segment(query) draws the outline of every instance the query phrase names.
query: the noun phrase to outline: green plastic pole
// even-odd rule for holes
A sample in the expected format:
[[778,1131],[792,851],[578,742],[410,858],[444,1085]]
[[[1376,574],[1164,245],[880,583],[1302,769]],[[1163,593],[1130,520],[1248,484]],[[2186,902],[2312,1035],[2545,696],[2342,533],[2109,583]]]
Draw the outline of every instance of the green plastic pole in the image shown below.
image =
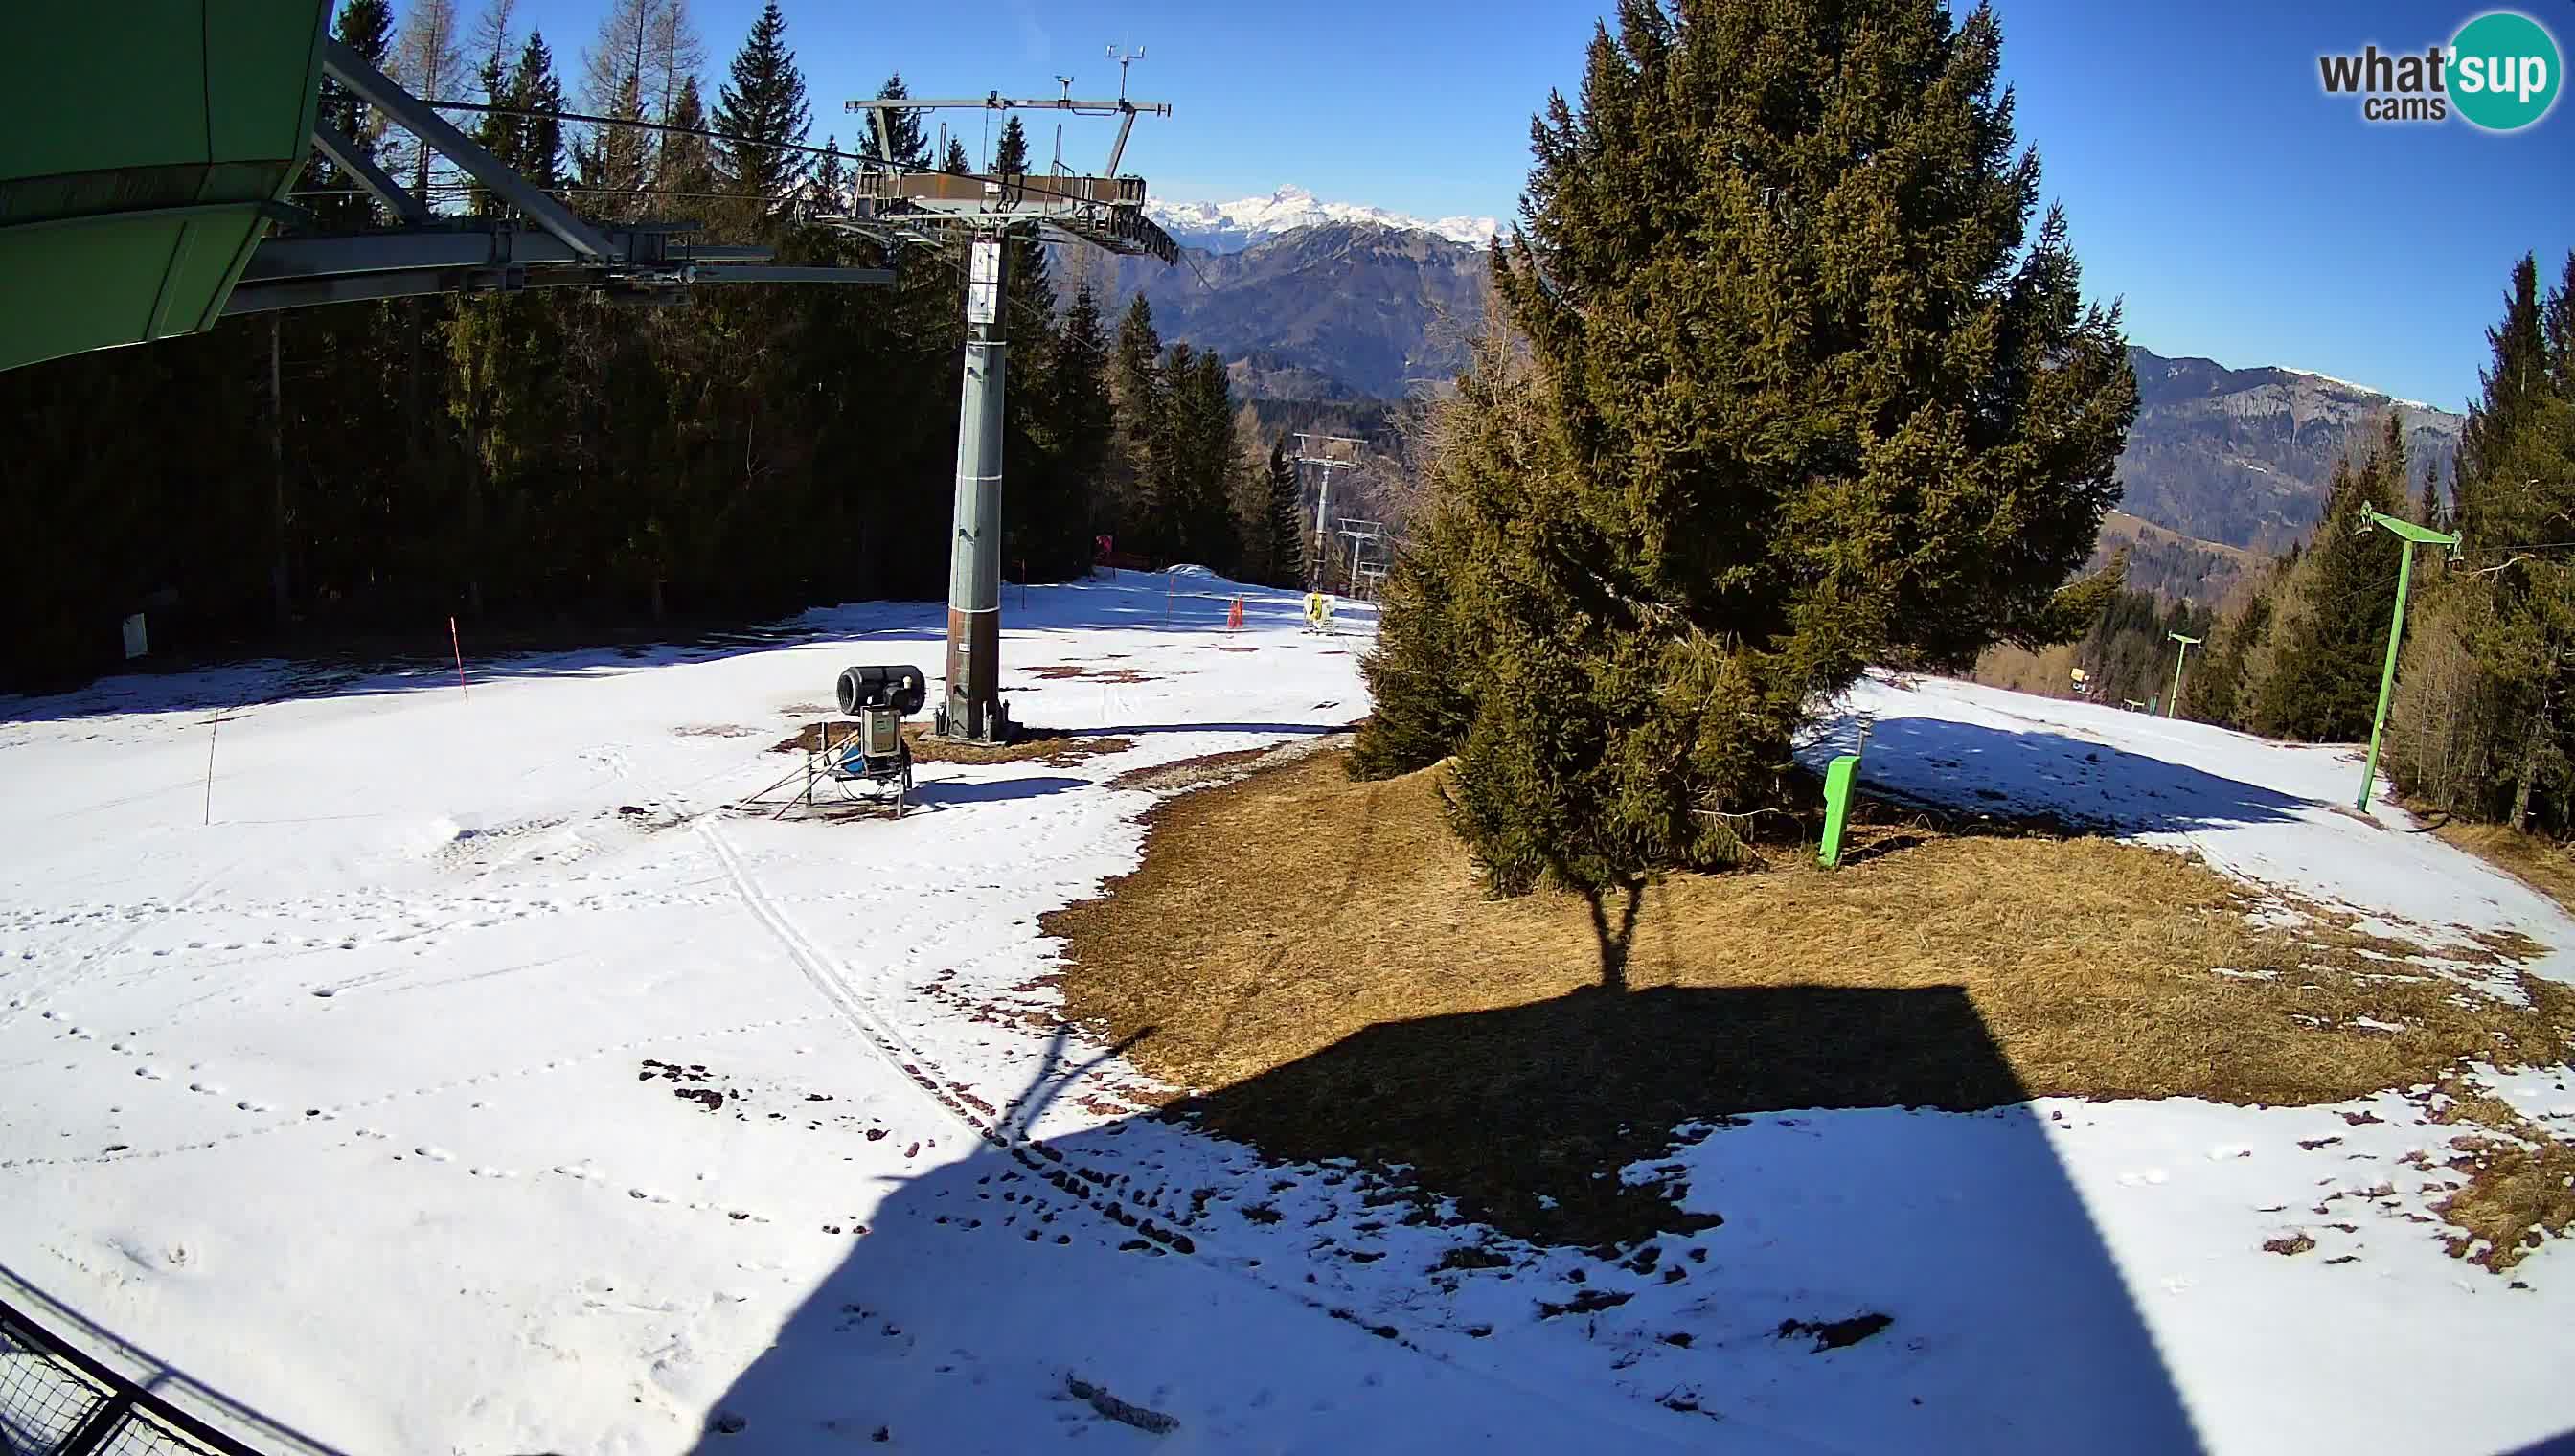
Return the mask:
[[2177,633],[2168,633],[2168,637],[2181,645],[2177,659],[2171,695],[2165,706],[2165,717],[2170,718],[2176,717],[2184,667],[2189,647],[2197,644],[2202,640],[2186,637]]
[[1850,793],[1856,770],[1861,760],[1855,753],[1835,756],[1828,764],[1825,780],[1826,815],[1818,855],[1819,863],[1828,869],[1837,866]]
[[2388,643],[2364,770],[2356,805],[2363,813],[2368,809],[2384,723],[2389,704],[2409,589],[2412,542],[2402,544],[2399,577]]

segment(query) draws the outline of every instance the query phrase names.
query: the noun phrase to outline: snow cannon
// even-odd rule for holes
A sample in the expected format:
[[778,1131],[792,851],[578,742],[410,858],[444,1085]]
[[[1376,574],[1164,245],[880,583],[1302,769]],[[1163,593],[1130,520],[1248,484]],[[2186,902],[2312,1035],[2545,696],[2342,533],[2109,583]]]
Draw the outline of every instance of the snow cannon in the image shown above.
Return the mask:
[[841,714],[853,717],[868,709],[893,712],[899,719],[920,712],[926,703],[927,687],[925,675],[918,668],[907,666],[856,666],[845,669],[837,683],[837,698]]
[[912,784],[912,754],[902,732],[903,719],[922,710],[927,698],[926,678],[918,668],[909,666],[861,666],[845,669],[837,682],[837,699],[842,715],[857,719],[856,731],[827,748],[831,774],[849,793],[851,785],[864,781],[874,790],[893,789],[894,817],[901,818]]

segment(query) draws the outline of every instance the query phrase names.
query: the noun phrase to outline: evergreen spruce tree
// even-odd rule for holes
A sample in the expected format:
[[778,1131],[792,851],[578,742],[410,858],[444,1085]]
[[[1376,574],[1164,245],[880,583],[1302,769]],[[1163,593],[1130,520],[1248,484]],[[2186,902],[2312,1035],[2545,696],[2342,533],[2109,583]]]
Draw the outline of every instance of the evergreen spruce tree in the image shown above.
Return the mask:
[[1049,495],[1032,531],[1028,558],[1032,572],[1046,580],[1068,580],[1089,571],[1094,559],[1094,527],[1117,431],[1109,377],[1111,341],[1096,297],[1086,280],[1077,287],[1051,354],[1046,384]]
[[675,216],[704,215],[715,208],[715,192],[730,190],[729,181],[720,175],[716,146],[700,135],[689,134],[708,130],[708,123],[696,77],[683,78],[666,125],[679,129],[665,135],[656,160],[655,190],[670,200],[662,206]]
[[941,165],[942,170],[953,175],[970,175],[976,171],[960,139],[952,137]]
[[[1474,609],[1484,602],[1525,602],[1535,582],[1526,548],[1556,539],[1566,522],[1542,510],[1540,481],[1557,478],[1565,467],[1553,383],[1496,321],[1478,342],[1452,396],[1431,406],[1428,478],[1411,542],[1396,557],[1381,600],[1378,643],[1362,664],[1374,708],[1352,747],[1348,768],[1358,778],[1380,778],[1424,768],[1456,752],[1478,721],[1477,697],[1470,687],[1497,653],[1518,646],[1520,629],[1498,614]],[[1551,796],[1535,803],[1542,811],[1555,808]]]
[[564,134],[560,114],[564,110],[565,96],[552,54],[540,31],[532,29],[513,71],[518,104],[533,114],[519,119],[519,133],[514,143],[513,160],[521,173],[541,189],[554,193],[565,185]]
[[1147,424],[1149,483],[1143,495],[1151,508],[1146,539],[1156,544],[1156,555],[1174,563],[1196,562],[1200,544],[1193,529],[1197,503],[1194,498],[1197,469],[1194,434],[1189,427],[1196,351],[1186,343],[1168,344],[1155,372],[1160,384],[1154,396],[1159,409]]
[[2400,538],[2366,521],[2363,508],[2394,514],[2405,505],[2409,473],[2401,428],[2390,414],[2375,452],[2356,468],[2348,459],[2336,468],[2321,524],[2291,580],[2290,608],[2275,626],[2277,648],[2255,687],[2248,717],[2255,730],[2271,736],[2317,741],[2355,741],[2367,737],[2384,661],[2399,566]]
[[[1024,303],[1023,318],[1032,310],[1039,317],[1051,315],[1056,304],[1047,246],[1030,233],[1014,237],[1009,268],[1009,293]],[[998,176],[1026,176],[1032,168],[1026,132],[1017,114],[1006,118],[995,152],[993,171]],[[1034,185],[1046,186],[1045,178],[1038,178]]]
[[816,159],[813,176],[813,188],[820,208],[829,213],[846,213],[850,202],[847,194],[851,184],[851,174],[837,143],[837,134],[830,134],[820,158]]
[[2468,648],[2486,680],[2482,687],[2499,759],[2492,772],[2501,816],[2516,829],[2540,822],[2575,827],[2575,716],[2567,708],[2575,689],[2575,564],[2556,548],[2575,513],[2575,252],[2569,252],[2559,284],[2544,297],[2538,291],[2536,258],[2526,257],[2515,268],[2502,322],[2487,333],[2494,360],[2481,374],[2482,391],[2463,430],[2457,492],[2461,528],[2480,557],[2496,563],[2480,584],[2488,591]]
[[2212,630],[2194,688],[2185,702],[2186,715],[2199,721],[2227,727],[2244,727],[2244,688],[2250,661],[2267,643],[2272,614],[2272,601],[2267,584]]
[[721,89],[713,129],[729,139],[718,146],[717,167],[729,191],[758,195],[764,202],[749,205],[761,222],[777,215],[810,170],[804,153],[791,149],[804,143],[812,122],[806,84],[785,39],[786,23],[777,0],[768,0],[745,42],[732,61],[728,80]]
[[2460,516],[2463,527],[2484,536],[2484,523],[2476,518],[2481,501],[2471,502],[2467,476],[2479,477],[2477,496],[2483,496],[2501,454],[2547,391],[2547,353],[2535,256],[2527,255],[2514,267],[2505,298],[2503,320],[2486,331],[2493,361],[2480,372],[2482,393],[2461,432]]
[[[898,109],[884,113],[886,130],[892,142],[890,154],[880,149],[873,127],[863,133],[859,148],[862,157],[910,170],[927,170],[931,163],[931,149],[924,131],[921,112],[911,109]],[[907,99],[910,93],[898,72],[889,78],[879,90],[877,99]]]
[[[632,126],[593,125],[588,143],[576,143],[573,150],[575,171],[596,215],[628,222],[642,217],[646,209],[645,195],[649,190],[652,149],[645,133]],[[643,80],[641,70],[629,70],[617,81],[605,109],[597,114],[620,120],[644,121]]]
[[[344,175],[316,150],[306,165],[300,188],[316,194],[310,205],[323,232],[355,232],[377,222],[377,203],[353,179]],[[334,37],[381,70],[385,67],[394,24],[386,0],[347,0],[334,21]],[[381,129],[369,124],[368,110],[326,73],[322,80],[317,118],[336,129],[370,159],[383,163]]]
[[[1621,0],[1616,31],[1595,34],[1578,104],[1555,97],[1531,128],[1535,156],[1517,236],[1494,254],[1496,304],[1527,347],[1546,405],[1530,475],[1510,484],[1464,481],[1467,551],[1414,553],[1436,589],[1407,588],[1388,613],[1431,602],[1466,620],[1445,630],[1387,632],[1439,645],[1453,680],[1431,712],[1375,701],[1420,746],[1360,754],[1372,766],[1401,766],[1438,745],[1422,725],[1454,727],[1452,691],[1470,705],[1449,785],[1453,818],[1497,891],[1521,890],[1542,876],[1597,892],[1656,865],[1718,865],[1741,857],[1752,815],[1808,792],[1788,750],[1815,704],[1877,660],[1963,666],[1991,641],[2045,642],[2068,621],[2053,594],[2091,553],[2136,399],[2116,310],[2085,306],[2063,218],[2051,209],[2037,230],[2038,160],[2014,149],[2011,96],[1998,87],[2000,29],[1986,7],[1957,17],[1939,0],[1861,0],[1820,8]],[[1432,676],[1403,664],[1371,679],[1398,693]]]
[[1173,393],[1181,412],[1175,428],[1187,439],[1183,449],[1190,475],[1184,489],[1188,504],[1182,525],[1189,541],[1184,556],[1227,575],[1239,570],[1241,547],[1234,504],[1240,453],[1229,377],[1222,359],[1212,351],[1200,351],[1185,372],[1175,367],[1173,377],[1182,384]]
[[1117,421],[1117,441],[1113,456],[1111,485],[1121,551],[1161,559],[1173,546],[1173,534],[1166,513],[1161,470],[1155,462],[1165,410],[1160,340],[1149,304],[1141,293],[1133,299],[1119,326],[1111,378]]
[[[505,165],[515,166],[519,130],[509,117],[487,112],[477,118],[470,135]],[[487,59],[478,71],[478,83],[487,104],[497,107],[515,106],[517,99],[510,70],[500,62]],[[490,217],[498,211],[495,196],[478,181],[468,185],[469,210],[478,217]]]
[[1286,434],[1280,435],[1269,456],[1264,483],[1270,520],[1271,556],[1268,575],[1262,579],[1269,586],[1288,588],[1303,585],[1307,572],[1302,482]]

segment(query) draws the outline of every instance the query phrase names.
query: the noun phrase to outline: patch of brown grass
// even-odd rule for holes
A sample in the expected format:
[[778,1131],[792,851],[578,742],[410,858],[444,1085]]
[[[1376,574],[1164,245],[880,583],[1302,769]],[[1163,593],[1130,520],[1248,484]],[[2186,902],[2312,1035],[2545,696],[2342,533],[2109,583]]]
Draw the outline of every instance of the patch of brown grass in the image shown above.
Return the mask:
[[2546,837],[2512,829],[2509,825],[2448,819],[2438,823],[2433,831],[2440,839],[2482,859],[2536,888],[2571,911],[2575,911],[2575,853]]
[[[1821,871],[1803,854],[1764,873],[1666,876],[1596,904],[1563,892],[1488,900],[1438,808],[1435,769],[1385,782],[1350,782],[1337,750],[1160,805],[1143,865],[1105,897],[1050,914],[1045,927],[1069,941],[1064,989],[1071,1014],[1124,1041],[1141,1068],[1202,1092],[1171,1109],[1289,1159],[1342,1155],[1413,1167],[1415,1181],[1518,1233],[1588,1243],[1617,1241],[1674,1221],[1659,1193],[1645,1207],[1601,1173],[1661,1151],[1675,1122],[1811,1106],[1991,1106],[2046,1094],[2313,1104],[2435,1079],[2465,1057],[2509,1066],[2567,1060],[2575,993],[2512,971],[2493,950],[2465,944],[2441,952],[2520,980],[2530,1007],[2490,1001],[2430,968],[2376,959],[2418,947],[2335,929],[2323,914],[2296,932],[2255,927],[2247,891],[2188,858],[2102,839],[1960,832],[1931,823],[1861,825],[1843,870]],[[2354,1027],[2359,1016],[2402,1026],[2392,1033]]]
[[2433,1209],[2464,1233],[2446,1240],[2449,1252],[2498,1273],[2511,1269],[2552,1236],[2565,1237],[2575,1230],[2575,1147],[2553,1137],[2503,1100],[2453,1080],[2440,1088],[2450,1099],[2431,1116],[2434,1122],[2477,1129],[2451,1138],[2445,1166],[2463,1177],[2463,1186]]
[[[1035,727],[1023,727],[1011,743],[994,745],[954,741],[930,736],[926,725],[907,723],[902,729],[916,761],[927,763],[986,763],[1032,761],[1049,766],[1070,767],[1094,757],[1123,751],[1134,746],[1132,737],[1066,733]],[[770,747],[769,752],[819,751],[852,735],[860,726],[853,721],[838,719],[808,723]]]

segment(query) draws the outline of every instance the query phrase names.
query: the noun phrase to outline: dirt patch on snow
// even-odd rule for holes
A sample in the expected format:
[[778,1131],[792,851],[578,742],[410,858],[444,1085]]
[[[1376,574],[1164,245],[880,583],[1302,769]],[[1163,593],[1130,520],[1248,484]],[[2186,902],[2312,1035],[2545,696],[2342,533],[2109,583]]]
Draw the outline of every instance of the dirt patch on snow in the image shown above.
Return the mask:
[[1817,1353],[1848,1347],[1871,1337],[1892,1325],[1893,1319],[1884,1313],[1870,1312],[1843,1319],[1823,1321],[1784,1320],[1775,1332],[1775,1337],[1782,1339],[1808,1335],[1814,1340],[1813,1351]]
[[[1562,892],[1491,901],[1442,817],[1436,769],[1384,782],[1351,782],[1333,749],[1261,772],[1250,758],[1198,767],[1250,776],[1157,805],[1143,864],[1103,896],[1044,918],[1068,946],[1062,981],[1068,1012],[1120,1041],[1152,1028],[1128,1054],[1147,1073],[1199,1091],[1165,1110],[1289,1160],[1353,1157],[1387,1166],[1502,1230],[1552,1243],[1618,1244],[1682,1222],[1668,1185],[1627,1187],[1616,1170],[1664,1151],[1676,1123],[1803,1107],[1930,1106],[1968,1111],[2054,1094],[2310,1106],[2437,1080],[2466,1058],[2511,1067],[2575,1058],[2575,989],[2534,978],[2486,944],[2439,947],[2477,975],[2390,978],[2388,957],[2424,954],[2422,947],[2339,928],[2320,911],[2300,930],[2262,928],[2250,913],[2280,904],[2179,855],[2094,837],[2055,838],[2020,825],[1959,826],[1867,806],[1841,871],[1789,854],[1764,873],[1665,876],[1594,904]],[[2462,1195],[2451,1216],[2493,1225],[2492,1248],[2531,1201],[2500,1201],[2490,1218]],[[2481,1175],[2540,1193],[2545,1174],[2491,1152]],[[2478,992],[2485,981],[2515,989],[2524,1005]]]
[[[1091,758],[1124,751],[1134,746],[1133,738],[1063,731],[1025,726],[1013,742],[998,745],[958,742],[929,736],[927,725],[907,724],[902,730],[916,761],[926,763],[968,763],[1034,762],[1050,766],[1071,767]],[[771,746],[771,752],[819,751],[845,741],[859,730],[855,721],[835,719],[806,724]]]
[[1110,684],[1127,685],[1158,681],[1157,676],[1130,668],[1102,669],[1082,664],[1060,664],[1036,667],[1026,670],[1033,676],[1044,681],[1058,681],[1080,679]]

